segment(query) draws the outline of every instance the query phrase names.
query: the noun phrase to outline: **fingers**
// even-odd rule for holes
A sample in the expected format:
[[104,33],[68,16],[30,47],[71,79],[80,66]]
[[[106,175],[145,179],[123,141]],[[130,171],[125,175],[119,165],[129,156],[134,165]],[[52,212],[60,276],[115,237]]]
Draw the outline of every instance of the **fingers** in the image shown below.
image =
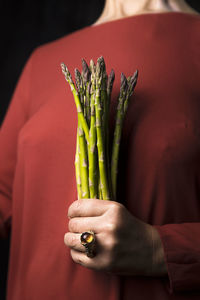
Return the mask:
[[84,217],[99,216],[103,214],[105,214],[104,213],[110,204],[111,201],[106,200],[92,199],[85,199],[83,200],[78,200],[73,202],[70,206],[68,210],[68,217],[72,218],[75,217]]
[[99,221],[99,217],[76,217],[78,218],[73,218],[69,220],[68,227],[69,231],[75,233],[82,233],[86,231],[91,230],[96,233],[99,233],[101,230],[103,225],[101,221],[100,219]]

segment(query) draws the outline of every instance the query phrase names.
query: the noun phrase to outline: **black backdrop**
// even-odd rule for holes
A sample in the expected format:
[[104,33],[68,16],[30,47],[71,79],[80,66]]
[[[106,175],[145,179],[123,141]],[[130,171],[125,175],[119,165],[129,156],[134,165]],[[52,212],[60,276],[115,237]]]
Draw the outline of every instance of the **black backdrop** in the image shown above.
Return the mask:
[[0,15],[1,45],[0,49],[1,53],[1,61],[0,74],[1,78],[0,83],[1,98],[0,117],[0,124],[2,121],[5,113],[16,83],[18,78],[25,63],[32,50],[39,45],[56,39],[85,26],[87,26],[95,22],[102,10],[104,5],[104,0],[51,0],[29,1],[31,0],[1,0],[2,4],[0,4]]
[[[18,78],[27,59],[33,49],[42,44],[56,39],[76,30],[94,23],[100,14],[103,8],[105,0],[42,0],[38,1],[22,0],[15,1],[13,0],[1,0],[0,9],[0,25],[1,37],[0,58],[1,62],[0,73],[0,125],[6,111]],[[0,300],[5,300],[5,290],[9,251],[9,239],[4,241],[0,241]],[[196,0],[188,0],[187,2],[200,13],[200,1]]]

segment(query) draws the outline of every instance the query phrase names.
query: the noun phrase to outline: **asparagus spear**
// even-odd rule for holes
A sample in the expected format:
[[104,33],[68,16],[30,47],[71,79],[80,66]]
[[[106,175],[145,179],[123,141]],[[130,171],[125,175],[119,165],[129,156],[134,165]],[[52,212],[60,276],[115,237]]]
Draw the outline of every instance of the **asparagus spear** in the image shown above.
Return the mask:
[[75,69],[75,80],[78,92],[79,97],[81,104],[81,105],[83,109],[84,101],[84,87],[83,80],[81,76],[81,74],[78,69]]
[[[82,198],[81,178],[82,176],[82,182],[83,180],[85,185],[84,188],[84,192],[86,189],[86,195],[87,193],[87,181],[86,183],[83,177],[84,175],[85,177],[85,172],[81,171],[81,164],[83,164],[83,162],[84,161],[87,162],[87,157],[85,157],[83,159],[83,155],[86,156],[87,152],[86,154],[85,152],[80,154],[80,149],[79,140],[82,139],[82,146],[83,146],[85,150],[85,146],[86,148],[85,142],[83,139],[84,137],[80,137],[79,130],[81,130],[80,127],[80,123],[78,120],[77,135],[76,150],[75,159],[75,163],[76,179],[77,185],[78,199]],[[81,76],[81,74],[78,69],[75,69],[75,80],[79,97],[80,98],[82,109],[84,106],[84,87],[83,80]],[[82,162],[80,162],[80,155],[82,155],[82,159],[84,160]]]
[[88,66],[86,61],[83,59],[82,60],[82,76],[84,85],[86,86],[86,83],[90,81],[91,72],[89,66]]
[[110,171],[109,152],[109,119],[110,99],[110,95],[107,94],[107,89],[108,77],[106,71],[106,67],[105,62],[103,57],[100,57],[101,61],[102,74],[101,93],[101,97],[102,117],[102,130],[103,138],[105,153],[105,163],[106,171],[108,182],[108,187],[110,194],[110,198],[112,198],[112,191],[111,176]]
[[101,186],[100,177],[98,179],[98,187],[99,199],[103,199],[102,190]]
[[121,75],[121,82],[120,93],[118,101],[117,111],[116,118],[116,122],[114,134],[113,145],[112,156],[111,169],[111,173],[112,187],[114,198],[116,201],[117,183],[118,159],[119,157],[119,149],[121,137],[124,118],[128,107],[129,101],[130,98],[133,92],[137,82],[138,74],[138,73],[137,69],[133,76],[128,79],[128,82],[123,72]]
[[113,83],[115,79],[115,74],[113,69],[112,69],[108,77],[108,79],[107,88],[108,102],[110,106],[111,95],[112,91]]
[[80,155],[79,153],[80,161],[80,168],[81,182],[82,198],[90,198],[89,186],[88,173],[88,166],[87,151],[87,147],[85,139],[83,130],[79,122],[78,127],[78,132],[80,151]]
[[90,89],[91,81],[90,83],[91,72],[85,60],[83,58],[82,61],[82,75],[84,87],[84,115],[87,121],[88,125],[90,124]]
[[116,118],[116,122],[114,134],[113,145],[112,155],[111,170],[112,189],[114,198],[115,201],[116,199],[116,192],[117,176],[119,149],[120,142],[122,130],[122,125],[124,116],[124,112],[123,108],[124,102],[126,95],[128,86],[126,77],[122,72],[121,74],[121,81],[120,92],[118,102]]
[[110,166],[109,147],[109,120],[110,106],[112,89],[115,78],[115,74],[113,69],[111,69],[111,71],[108,77],[107,86],[107,100],[106,111],[107,109],[106,116],[106,122],[105,136],[106,158],[106,165],[108,178],[108,182],[110,194],[111,199],[113,199],[112,183],[111,178]]
[[108,200],[110,199],[110,195],[108,185],[108,181],[106,172],[105,159],[105,148],[103,139],[102,128],[102,115],[101,113],[102,109],[101,105],[100,92],[102,80],[102,57],[101,57],[97,59],[96,72],[96,87],[95,108],[96,120],[97,140],[98,155],[99,167],[99,171],[101,188],[103,200]]
[[76,181],[77,187],[78,199],[81,199],[82,197],[81,182],[80,165],[80,148],[79,143],[78,128],[77,129],[77,135],[76,148],[75,161],[75,165]]
[[85,102],[86,106],[86,118],[89,125],[90,123],[91,115],[90,100],[91,102],[90,94],[91,86],[91,82],[89,81],[88,83],[87,81],[86,88]]
[[96,126],[95,107],[95,82],[93,76],[92,76],[91,99],[91,119],[90,123],[89,140],[88,152],[89,164],[89,179],[90,197],[92,198],[96,198],[98,197],[98,193],[97,166],[97,152],[96,145],[97,141],[96,130]]
[[108,75],[107,77],[105,62],[102,56],[100,57],[101,61],[102,78],[101,85],[101,89],[100,94],[101,98],[102,116],[102,131],[104,140],[104,144],[106,141],[106,131],[108,127],[108,109],[107,92],[107,83]]
[[81,75],[79,71],[75,69],[75,74],[77,90],[76,90],[70,73],[65,65],[61,64],[62,70],[66,79],[70,85],[76,104],[78,116],[78,123],[77,140],[75,164],[78,195],[79,198],[93,198],[108,199],[112,198],[112,188],[115,201],[116,199],[117,170],[118,164],[119,148],[122,131],[122,127],[125,114],[128,108],[129,101],[137,82],[138,74],[137,70],[133,76],[126,78],[122,72],[121,77],[121,83],[117,109],[115,130],[114,134],[112,154],[112,163],[111,168],[112,184],[110,184],[110,175],[108,142],[109,132],[109,110],[112,88],[115,76],[114,72],[112,69],[108,79],[107,77],[104,59],[101,56],[97,61],[97,66],[91,59],[90,69],[84,59],[82,61],[83,70]]
[[66,81],[68,82],[71,88],[71,90],[73,94],[76,106],[77,107],[78,119],[85,134],[85,136],[88,143],[89,137],[89,129],[86,121],[84,117],[82,108],[79,96],[74,84],[72,77],[68,69],[64,63],[61,63],[61,65],[62,71],[65,76]]

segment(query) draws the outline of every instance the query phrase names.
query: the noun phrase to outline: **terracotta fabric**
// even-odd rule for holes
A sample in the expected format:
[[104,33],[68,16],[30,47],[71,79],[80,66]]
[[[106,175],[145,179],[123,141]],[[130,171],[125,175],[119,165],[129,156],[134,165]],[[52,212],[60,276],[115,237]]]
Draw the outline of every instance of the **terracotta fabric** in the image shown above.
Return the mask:
[[[4,237],[11,226],[11,245],[7,294],[7,300],[52,300],[105,299],[144,300],[148,299],[161,300],[200,299],[200,33],[200,17],[183,13],[173,13],[138,15],[92,27],[86,27],[56,41],[40,47],[33,52],[21,75],[1,129],[0,140],[0,206],[1,233]],[[68,229],[67,209],[76,198],[74,163],[77,117],[74,101],[70,89],[61,72],[60,63],[64,62],[73,74],[74,67],[81,68],[81,58],[85,58],[88,63],[92,57],[96,61],[101,54],[105,57],[108,73],[113,67],[116,75],[112,99],[110,127],[113,133],[115,107],[120,85],[120,72],[128,76],[139,69],[139,80],[125,120],[120,157],[118,188],[118,200],[123,203],[133,215],[157,228],[163,244],[168,272],[167,277],[146,277],[140,276],[120,277],[87,269],[74,263],[70,256],[69,249],[64,245],[63,238]]]

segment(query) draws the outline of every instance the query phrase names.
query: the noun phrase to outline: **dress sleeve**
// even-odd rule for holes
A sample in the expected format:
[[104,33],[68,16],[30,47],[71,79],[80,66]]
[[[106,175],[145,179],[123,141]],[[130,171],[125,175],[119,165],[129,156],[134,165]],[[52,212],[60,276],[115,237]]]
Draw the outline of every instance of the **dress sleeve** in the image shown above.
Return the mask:
[[167,268],[169,281],[168,282],[168,288],[170,295],[177,292],[192,291],[200,291],[200,223],[183,223],[179,224],[153,225],[157,229],[161,239],[164,250],[165,261]]
[[1,127],[0,134],[0,237],[3,238],[7,237],[11,227],[12,213],[12,189],[16,163],[17,159],[17,147],[18,135],[20,130],[28,119],[30,102],[29,95],[30,76],[32,60],[32,54],[26,64],[19,79],[12,98],[4,119]]

